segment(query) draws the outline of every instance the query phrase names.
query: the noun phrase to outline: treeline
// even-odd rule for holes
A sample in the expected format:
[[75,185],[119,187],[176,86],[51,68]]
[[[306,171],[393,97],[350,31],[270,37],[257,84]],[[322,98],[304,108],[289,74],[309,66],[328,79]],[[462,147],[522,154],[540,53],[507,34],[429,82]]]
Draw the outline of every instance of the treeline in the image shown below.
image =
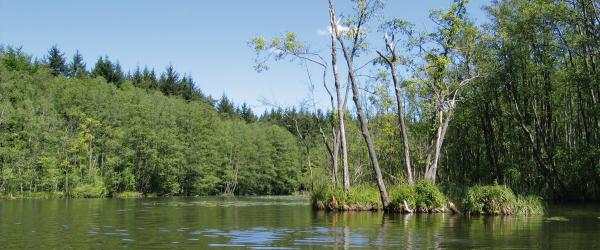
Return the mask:
[[412,184],[421,179],[438,183],[448,194],[458,196],[465,193],[467,187],[497,183],[506,185],[520,194],[533,194],[552,199],[573,200],[600,199],[600,74],[598,67],[600,52],[600,7],[595,0],[556,1],[550,0],[509,0],[495,1],[484,8],[490,20],[478,26],[467,12],[467,0],[455,0],[447,8],[431,11],[430,16],[434,24],[433,30],[417,30],[414,25],[399,18],[392,18],[379,22],[385,6],[381,0],[354,0],[352,11],[337,15],[333,0],[329,0],[329,28],[331,39],[326,45],[332,50],[325,52],[312,50],[293,31],[274,38],[253,37],[248,44],[256,53],[256,70],[267,70],[269,61],[292,60],[323,69],[323,80],[312,87],[325,87],[333,112],[325,116],[312,112],[313,121],[305,120],[306,124],[312,124],[310,142],[303,145],[321,145],[321,173],[314,181],[341,188],[348,194],[349,186],[364,183],[377,183],[384,207],[389,201],[386,184]]
[[158,78],[153,70],[137,69],[132,73],[124,74],[120,66],[104,57],[88,72],[79,52],[68,64],[62,53],[55,46],[43,60],[34,60],[19,49],[8,47],[0,49],[0,192],[6,194],[33,192],[62,192],[77,197],[105,196],[128,191],[166,195],[205,195],[226,193],[235,194],[289,194],[301,189],[303,166],[301,162],[300,149],[293,134],[274,124],[259,122],[246,104],[237,107],[225,97],[216,102],[195,88],[190,76],[180,77],[170,65]]

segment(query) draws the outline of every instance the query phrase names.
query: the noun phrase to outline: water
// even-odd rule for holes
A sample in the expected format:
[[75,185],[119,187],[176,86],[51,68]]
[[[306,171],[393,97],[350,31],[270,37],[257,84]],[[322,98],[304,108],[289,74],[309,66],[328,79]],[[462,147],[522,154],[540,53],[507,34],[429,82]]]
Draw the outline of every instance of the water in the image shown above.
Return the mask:
[[368,249],[441,248],[559,248],[600,249],[600,205],[575,205],[551,206],[545,216],[519,217],[473,217],[445,215],[387,215],[379,212],[335,213],[312,211],[306,199],[294,197],[263,197],[241,198],[202,197],[198,198],[110,199],[0,200],[0,248],[39,249],[80,249],[84,248],[101,249],[127,248],[154,249],[174,248],[179,249],[231,248],[277,249],[362,248]]

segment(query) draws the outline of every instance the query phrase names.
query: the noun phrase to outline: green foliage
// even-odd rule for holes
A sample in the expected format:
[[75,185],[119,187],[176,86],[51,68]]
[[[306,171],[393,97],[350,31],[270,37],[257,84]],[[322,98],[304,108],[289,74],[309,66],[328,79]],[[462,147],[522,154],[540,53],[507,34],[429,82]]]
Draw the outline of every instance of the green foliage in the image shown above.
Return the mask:
[[379,191],[377,187],[372,185],[363,184],[359,185],[355,185],[350,188],[344,204],[351,205],[359,205],[376,206],[380,208],[382,207],[382,205]]
[[129,191],[124,191],[126,192],[113,193],[112,196],[114,198],[142,198],[144,194],[143,194],[139,192]]
[[506,186],[502,185],[490,185],[486,186],[476,186],[469,188],[465,199],[463,203],[463,208],[467,213],[480,214],[511,214],[513,211],[513,206],[516,200],[516,198],[512,191]]
[[53,46],[48,52],[47,58],[46,58],[48,66],[51,70],[50,73],[55,76],[63,75],[64,77],[68,72],[68,70],[65,57],[64,58],[64,53],[59,50],[57,46]]
[[96,183],[92,184],[82,184],[76,187],[70,191],[68,195],[73,198],[102,198],[106,196],[107,195],[107,191],[103,184],[101,183]]
[[116,63],[111,62],[107,56],[103,57],[105,58],[101,57],[100,56],[91,72],[91,77],[103,77],[106,81],[114,84],[120,86],[123,82],[125,78],[120,65]]
[[86,65],[83,59],[83,56],[78,52],[80,51],[76,51],[76,52],[73,56],[71,63],[68,64],[68,67],[67,76],[72,77],[77,77],[81,78],[82,77],[87,76],[88,72],[87,73]]
[[337,207],[332,208],[341,210],[345,207],[356,210],[369,210],[373,208],[381,209],[382,207],[381,200],[378,189],[371,185],[364,184],[354,186],[349,189],[348,194],[345,194],[342,188],[334,187],[330,185],[320,185],[314,188],[311,194],[311,201],[314,206],[318,207],[319,203],[323,204],[329,209],[332,207],[328,207],[334,198],[337,203]]
[[[234,108],[231,116],[221,116],[208,98],[201,97],[201,92],[191,88],[193,84],[188,76],[179,77],[174,70],[167,70],[160,81],[164,86],[175,84],[175,91],[170,87],[160,89],[152,70],[145,70],[132,74],[135,84],[123,78],[120,85],[106,80],[121,70],[106,58],[101,58],[92,75],[103,77],[93,78],[84,76],[55,77],[45,70],[37,70],[22,52],[8,49],[0,58],[0,193],[11,194],[34,192],[64,192],[73,197],[89,197],[122,196],[136,193],[166,195],[208,195],[230,192],[237,194],[290,194],[305,186],[302,159],[299,146],[293,134],[276,124],[257,121],[247,104],[238,111]],[[184,85],[194,92],[187,96],[181,90]],[[22,60],[24,65],[15,64],[15,59]],[[170,96],[165,96],[162,91],[167,91]]]
[[390,193],[391,205],[394,208],[398,208],[403,206],[405,200],[410,208],[424,211],[428,210],[445,208],[446,206],[447,200],[445,196],[435,184],[431,182],[423,180],[419,180],[412,186],[404,184],[391,187],[389,193]]
[[426,208],[430,209],[435,208],[444,208],[447,202],[445,197],[443,193],[439,190],[438,186],[431,182],[423,180],[416,182],[415,186],[416,200],[416,204],[418,208]]
[[408,206],[412,208],[416,208],[417,204],[417,194],[414,186],[404,185],[397,185],[391,187],[389,191],[390,195],[391,205],[396,208],[401,207],[406,200]]
[[321,202],[325,205],[331,201],[334,196],[342,207],[346,202],[346,196],[343,191],[343,189],[329,185],[319,185],[314,187],[310,194],[311,202],[314,206],[320,202]]
[[517,195],[515,201],[514,208],[514,212],[515,214],[526,215],[543,214],[544,212],[544,207],[542,203],[542,199],[538,196],[529,195],[527,196],[521,196]]
[[[360,184],[352,186],[349,190],[348,194],[344,194],[343,189],[339,188],[335,188],[330,185],[320,185],[311,191],[311,201],[313,205],[318,207],[319,202],[327,207],[333,199],[334,196],[338,204],[337,209],[342,209],[344,205],[350,208],[365,208],[368,210],[375,207],[376,208],[382,209],[381,199],[379,191],[377,187],[369,184]],[[389,189],[389,193],[391,202],[389,209],[394,209],[402,207],[404,200],[412,209],[416,208],[420,211],[431,211],[434,209],[441,209],[446,207],[446,198],[435,184],[427,181],[418,181],[415,185],[411,186],[407,185],[399,185],[393,186]]]
[[543,213],[543,206],[539,197],[535,196],[527,196],[523,197],[519,196],[515,196],[511,189],[504,185],[499,185],[480,186],[476,186],[469,188],[465,199],[463,202],[463,208],[467,214],[520,214],[526,215],[533,214],[539,214]]

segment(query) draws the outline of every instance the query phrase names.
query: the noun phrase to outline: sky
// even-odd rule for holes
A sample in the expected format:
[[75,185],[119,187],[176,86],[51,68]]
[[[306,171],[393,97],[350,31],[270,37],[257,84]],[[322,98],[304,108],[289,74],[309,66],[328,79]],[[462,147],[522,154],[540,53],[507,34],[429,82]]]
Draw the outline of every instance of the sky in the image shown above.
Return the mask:
[[[170,63],[181,74],[191,74],[198,88],[217,99],[225,94],[237,104],[247,102],[258,114],[271,105],[288,106],[297,105],[310,95],[306,69],[297,63],[284,61],[269,63],[270,70],[258,73],[253,69],[255,54],[246,42],[255,36],[274,37],[289,31],[297,32],[300,40],[326,55],[330,41],[328,36],[323,34],[329,24],[327,1],[308,0],[300,1],[265,0],[215,0],[211,1],[181,0],[166,1],[150,0],[113,0],[91,1],[61,0],[45,1],[23,0],[0,0],[0,44],[20,47],[37,58],[43,57],[51,46],[57,45],[70,59],[77,49],[83,55],[89,69],[100,56],[108,55],[111,60],[119,62],[125,71],[132,70],[137,66],[155,68],[160,72]],[[388,0],[382,19],[401,18],[416,24],[419,30],[432,30],[433,24],[429,19],[429,10],[448,7],[450,0]],[[482,0],[471,0],[468,9],[472,18],[481,21],[486,19],[481,7],[489,2]],[[317,86],[313,94],[318,107],[327,107],[328,100],[323,89]],[[350,13],[350,1],[337,0],[336,13]],[[319,71],[312,75],[321,75]]]

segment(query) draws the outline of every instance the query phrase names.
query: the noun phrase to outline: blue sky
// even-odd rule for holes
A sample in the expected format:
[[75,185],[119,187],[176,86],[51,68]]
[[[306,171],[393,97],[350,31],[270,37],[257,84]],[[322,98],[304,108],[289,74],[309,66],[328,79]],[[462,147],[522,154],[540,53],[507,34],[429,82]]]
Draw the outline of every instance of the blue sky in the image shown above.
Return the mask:
[[[291,30],[299,34],[300,39],[309,43],[313,49],[322,50],[326,56],[328,37],[319,34],[319,30],[326,30],[328,23],[327,1],[306,0],[300,1],[263,0],[259,1],[237,0],[204,1],[188,0],[165,1],[149,0],[113,0],[91,1],[60,0],[46,1],[20,0],[0,0],[0,44],[16,46],[22,46],[25,51],[39,57],[43,56],[52,45],[56,44],[70,58],[77,49],[82,53],[89,67],[93,65],[99,56],[108,55],[111,60],[118,60],[125,70],[146,66],[162,71],[170,62],[179,73],[190,73],[202,91],[217,98],[224,93],[238,103],[247,102],[260,113],[265,107],[260,100],[266,99],[270,102],[285,106],[296,105],[308,95],[306,70],[297,64],[284,62],[272,63],[269,71],[258,73],[253,70],[254,54],[245,43],[252,37],[258,35],[273,37]],[[448,6],[450,0],[397,0],[387,2],[384,18],[398,17],[413,22],[421,29],[430,29],[432,24],[428,17],[429,10]],[[483,0],[472,0],[468,8],[472,17],[481,21],[485,19],[481,6],[489,3]],[[320,87],[314,92],[319,106],[327,106],[327,100]],[[337,0],[337,13],[349,12],[349,1]]]

